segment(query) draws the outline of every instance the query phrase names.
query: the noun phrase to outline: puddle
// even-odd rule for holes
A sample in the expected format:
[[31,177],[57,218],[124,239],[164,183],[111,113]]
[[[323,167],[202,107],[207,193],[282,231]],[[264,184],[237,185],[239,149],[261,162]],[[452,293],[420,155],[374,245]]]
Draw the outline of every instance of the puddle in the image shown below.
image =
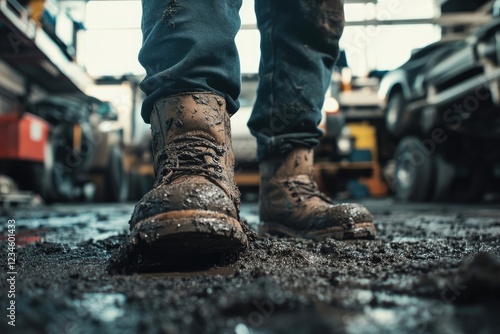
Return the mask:
[[206,270],[195,271],[177,272],[171,272],[149,273],[142,273],[139,275],[143,277],[158,278],[190,278],[202,275],[205,276],[218,276],[231,277],[235,275],[236,269],[235,267],[218,267],[216,268],[210,268]]
[[413,237],[404,236],[400,236],[402,237],[393,237],[391,240],[391,242],[396,243],[417,243],[427,239],[423,238]]
[[[41,241],[42,237],[49,230],[45,229],[41,228],[42,229],[24,230],[20,231],[16,233],[16,245],[19,246],[24,246],[35,243]],[[7,235],[0,235],[0,241],[9,239]]]
[[258,203],[245,203],[245,205],[241,207],[240,214],[241,218],[246,221],[246,222],[254,231],[258,231],[259,226],[260,222],[259,214]]
[[125,312],[123,308],[126,298],[123,294],[93,293],[84,293],[81,300],[75,301],[76,306],[88,312],[95,319],[97,319],[103,322],[111,322],[124,315]]
[[[38,211],[26,210],[18,210],[14,215],[18,229],[17,237],[19,245],[24,245],[38,241],[55,243],[62,242],[71,246],[74,246],[81,242],[91,239],[96,240],[103,240],[120,234],[128,230],[128,223],[133,207],[132,205],[118,205],[114,206],[107,204],[95,204],[94,206],[76,205],[60,205],[52,207],[42,207]],[[5,232],[0,225],[0,232]]]

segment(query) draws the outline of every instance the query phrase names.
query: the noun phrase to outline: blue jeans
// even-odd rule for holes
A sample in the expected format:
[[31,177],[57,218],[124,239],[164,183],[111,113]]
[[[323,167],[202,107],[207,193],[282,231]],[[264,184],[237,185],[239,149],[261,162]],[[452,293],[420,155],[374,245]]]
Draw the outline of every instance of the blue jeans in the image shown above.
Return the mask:
[[[268,157],[286,154],[296,147],[315,147],[322,132],[317,126],[321,119],[321,109],[339,49],[338,42],[343,30],[344,21],[343,0],[255,0],[255,8],[261,39],[261,58],[259,72],[259,84],[256,101],[248,126],[258,142],[258,160],[262,161]],[[239,11],[242,0],[143,0],[143,18],[142,22],[143,44],[138,58],[147,74],[140,87],[146,94],[142,109],[142,117],[148,122],[155,101],[162,97],[184,92],[210,91],[225,97],[229,114],[235,113],[239,107],[238,98],[240,91],[240,71],[239,60],[234,38],[240,27]]]

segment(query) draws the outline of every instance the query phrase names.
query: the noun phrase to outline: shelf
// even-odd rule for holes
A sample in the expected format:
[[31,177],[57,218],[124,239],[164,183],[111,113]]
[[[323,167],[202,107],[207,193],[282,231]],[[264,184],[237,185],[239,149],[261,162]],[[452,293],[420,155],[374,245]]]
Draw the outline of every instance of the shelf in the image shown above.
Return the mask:
[[76,63],[68,59],[56,43],[39,27],[29,20],[27,11],[14,0],[0,0],[0,59],[4,60],[11,66],[27,78],[37,84],[49,93],[83,93],[88,85],[94,83],[89,75]]

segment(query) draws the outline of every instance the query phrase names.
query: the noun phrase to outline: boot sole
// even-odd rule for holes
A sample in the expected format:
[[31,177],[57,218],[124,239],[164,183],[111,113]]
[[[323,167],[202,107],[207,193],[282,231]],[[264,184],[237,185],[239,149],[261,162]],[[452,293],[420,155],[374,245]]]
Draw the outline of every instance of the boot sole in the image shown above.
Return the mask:
[[371,222],[355,223],[353,229],[345,229],[342,225],[320,230],[296,230],[283,225],[283,224],[271,222],[263,222],[259,227],[259,233],[263,234],[268,233],[268,234],[311,239],[318,240],[323,240],[329,238],[340,240],[351,239],[376,239],[376,232],[375,225]]
[[239,222],[235,219],[223,214],[209,211],[193,210],[180,210],[157,215],[141,221],[135,225],[129,237],[125,257],[119,260],[115,271],[126,273],[139,272],[166,271],[179,271],[208,268],[214,265],[228,265],[239,259],[239,253],[248,247],[248,240]]
[[156,215],[147,219],[141,221],[135,225],[130,235],[130,244],[137,246],[141,245],[153,248],[160,248],[164,251],[170,253],[177,253],[181,254],[207,252],[234,251],[243,250],[248,246],[248,242],[240,224],[237,220],[224,214],[209,211],[195,210],[180,210]]

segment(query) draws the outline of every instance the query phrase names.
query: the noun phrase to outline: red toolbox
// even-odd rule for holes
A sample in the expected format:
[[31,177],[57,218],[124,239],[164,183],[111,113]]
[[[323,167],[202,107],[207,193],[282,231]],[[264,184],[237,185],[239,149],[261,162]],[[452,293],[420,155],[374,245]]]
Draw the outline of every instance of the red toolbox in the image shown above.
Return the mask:
[[47,142],[49,133],[49,124],[44,120],[30,113],[23,113],[13,112],[4,115],[0,115],[0,160],[24,160],[44,163],[45,154],[45,146]]

